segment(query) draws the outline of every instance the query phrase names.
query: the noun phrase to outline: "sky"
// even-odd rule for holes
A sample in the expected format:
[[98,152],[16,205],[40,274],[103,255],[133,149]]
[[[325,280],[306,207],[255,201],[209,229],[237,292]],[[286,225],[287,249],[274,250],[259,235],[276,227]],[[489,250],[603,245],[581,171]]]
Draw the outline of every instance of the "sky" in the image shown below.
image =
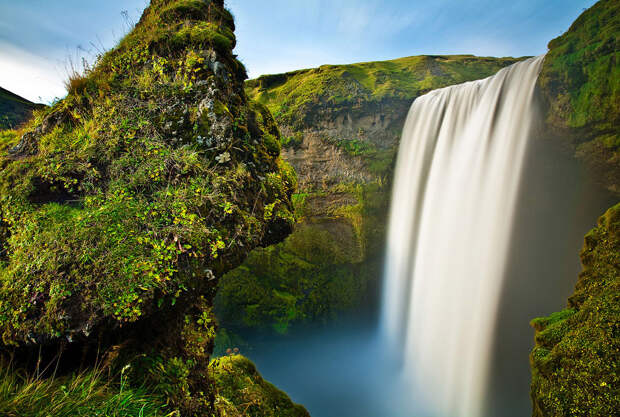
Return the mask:
[[[227,0],[226,4],[236,18],[238,44],[235,52],[246,66],[250,77],[330,64],[341,64],[389,59],[422,54],[472,54],[482,56],[514,56],[539,55],[546,52],[548,42],[563,33],[583,10],[593,5],[595,0],[274,0]],[[66,94],[64,83],[73,66],[80,68],[82,58],[92,61],[98,53],[114,46],[138,19],[149,0],[0,0],[0,86],[33,101],[48,103]]]

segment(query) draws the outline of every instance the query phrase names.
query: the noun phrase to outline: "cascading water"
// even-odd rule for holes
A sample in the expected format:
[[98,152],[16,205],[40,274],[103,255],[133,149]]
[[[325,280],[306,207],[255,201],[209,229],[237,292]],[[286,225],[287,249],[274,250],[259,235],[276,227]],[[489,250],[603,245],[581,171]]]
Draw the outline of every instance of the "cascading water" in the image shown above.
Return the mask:
[[537,57],[515,64],[486,79],[437,90],[419,98],[414,102],[405,125],[397,163],[388,237],[382,317],[383,332],[393,352],[401,352],[405,376],[412,380],[421,398],[432,414],[442,417],[477,417],[483,415],[490,351],[507,258],[522,168],[534,115],[532,104],[536,82],[544,57]]

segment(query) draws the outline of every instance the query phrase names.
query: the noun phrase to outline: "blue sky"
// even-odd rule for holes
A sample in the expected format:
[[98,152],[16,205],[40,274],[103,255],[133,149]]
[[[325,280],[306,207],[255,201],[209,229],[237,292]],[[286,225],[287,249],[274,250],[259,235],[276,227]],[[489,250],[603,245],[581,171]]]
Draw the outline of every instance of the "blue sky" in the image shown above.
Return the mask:
[[[238,44],[236,52],[247,67],[251,77],[322,65],[389,59],[420,54],[456,54],[467,53],[486,56],[512,56],[537,55],[545,52],[548,41],[564,32],[584,9],[594,4],[594,0],[280,0],[228,0],[227,5],[236,17]],[[127,19],[121,12],[126,11],[130,21],[136,21],[149,0],[0,0],[0,85],[31,100],[47,102],[65,94],[63,81],[67,76],[71,61],[79,63],[83,55],[91,60],[98,50],[112,47],[127,30]]]

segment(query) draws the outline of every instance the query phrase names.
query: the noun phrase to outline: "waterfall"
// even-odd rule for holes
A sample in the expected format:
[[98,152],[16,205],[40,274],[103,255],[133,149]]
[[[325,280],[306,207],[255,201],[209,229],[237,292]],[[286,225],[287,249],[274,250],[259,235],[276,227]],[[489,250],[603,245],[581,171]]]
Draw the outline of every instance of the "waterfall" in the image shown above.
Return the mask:
[[419,98],[413,103],[405,125],[397,162],[389,224],[381,325],[384,337],[392,351],[401,355],[403,371],[432,415],[440,417],[478,417],[483,415],[494,329],[509,247],[522,168],[534,115],[532,104],[536,81],[544,57],[536,57],[513,65],[486,79],[433,91]]

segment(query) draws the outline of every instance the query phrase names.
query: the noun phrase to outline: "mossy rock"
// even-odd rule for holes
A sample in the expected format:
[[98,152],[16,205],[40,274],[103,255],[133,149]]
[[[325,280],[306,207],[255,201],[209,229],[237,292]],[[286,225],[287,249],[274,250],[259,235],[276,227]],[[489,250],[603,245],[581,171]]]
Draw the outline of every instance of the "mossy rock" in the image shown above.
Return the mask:
[[551,41],[539,79],[539,84],[548,107],[547,120],[550,126],[571,142],[575,146],[578,157],[586,161],[599,177],[604,185],[615,193],[620,194],[620,108],[619,104],[620,100],[620,68],[618,64],[620,57],[620,42],[618,38],[620,31],[620,4],[615,0],[601,0],[581,15],[565,34]]
[[586,235],[581,257],[583,268],[574,293],[569,300],[567,310],[534,320],[532,324],[536,331],[536,345],[530,357],[532,368],[532,384],[531,393],[534,406],[533,417],[565,416],[570,417],[593,417],[615,415],[620,407],[620,203],[601,217],[596,228]]
[[[133,353],[161,359],[163,373],[176,359],[187,374],[170,401],[187,415],[209,415],[214,395],[204,374],[215,336],[215,322],[210,313],[216,278],[239,265],[253,248],[279,242],[291,232],[294,221],[290,197],[296,185],[295,175],[277,153],[280,133],[267,108],[248,99],[244,91],[245,69],[232,53],[234,24],[222,1],[153,0],[136,26],[116,47],[98,59],[93,69],[71,80],[69,95],[54,106],[36,111],[33,119],[19,130],[1,133],[0,137],[0,349],[49,350],[59,346],[131,346]],[[226,43],[211,34],[226,37]],[[140,339],[148,334],[148,344]]]
[[252,362],[241,355],[220,357],[212,361],[210,368],[213,373],[218,391],[216,405],[221,417],[307,417],[311,416],[303,406],[293,403],[287,395],[268,382],[263,379]]

